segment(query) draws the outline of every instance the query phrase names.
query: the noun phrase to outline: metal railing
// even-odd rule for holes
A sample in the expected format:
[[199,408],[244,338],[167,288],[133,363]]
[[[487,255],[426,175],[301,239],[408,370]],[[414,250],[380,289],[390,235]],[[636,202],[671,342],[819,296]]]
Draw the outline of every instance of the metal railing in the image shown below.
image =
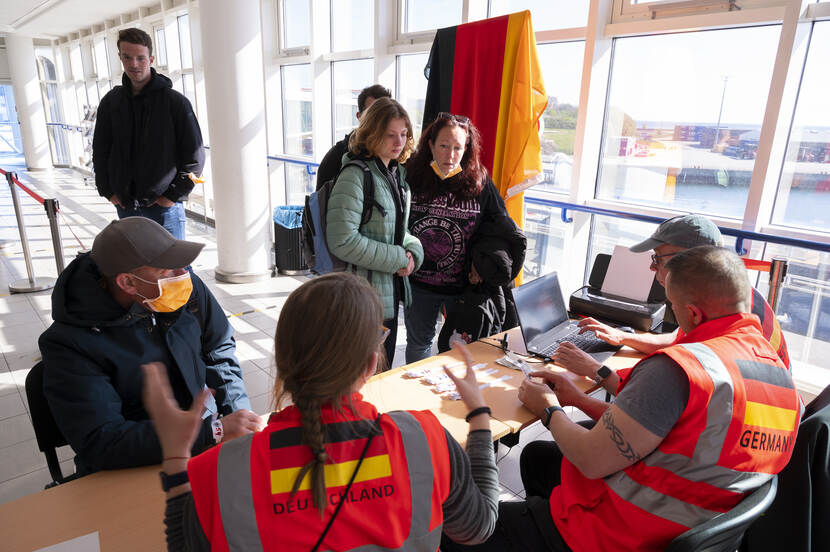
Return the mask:
[[[565,223],[570,223],[574,220],[568,216],[568,210],[583,212],[591,214],[659,224],[664,221],[665,217],[659,217],[584,205],[536,197],[525,196],[525,201],[529,203],[561,209],[561,220]],[[740,255],[744,255],[748,252],[743,247],[744,240],[755,240],[830,253],[830,244],[814,241],[730,228],[718,226],[722,234],[736,237],[735,250]]]

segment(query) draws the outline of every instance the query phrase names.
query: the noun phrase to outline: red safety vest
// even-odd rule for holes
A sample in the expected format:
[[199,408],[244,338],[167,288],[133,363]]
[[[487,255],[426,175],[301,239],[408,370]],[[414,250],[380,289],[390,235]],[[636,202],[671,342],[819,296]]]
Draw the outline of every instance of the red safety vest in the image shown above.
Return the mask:
[[574,550],[663,550],[676,535],[736,506],[748,493],[764,484],[788,463],[795,440],[801,408],[790,374],[768,342],[761,334],[757,318],[749,314],[737,314],[705,322],[693,330],[679,343],[654,354],[667,354],[683,368],[689,380],[689,400],[679,419],[655,451],[632,466],[601,479],[588,479],[566,459],[562,461],[561,484],[553,490],[550,500],[552,518],[567,544]]
[[[322,520],[313,504],[309,474],[304,480],[296,494],[291,497],[291,489],[301,468],[313,458],[310,448],[302,442],[301,422],[298,410],[292,406],[272,415],[268,425],[263,431],[227,442],[192,459],[187,466],[198,517],[213,551],[310,550],[323,532],[338,502],[346,500],[321,545],[320,550],[349,550],[361,547],[373,551],[438,549],[443,523],[442,505],[450,491],[449,456],[444,429],[432,413],[411,411],[390,412],[378,418],[376,409],[358,394],[352,394],[353,411],[346,407],[339,413],[329,405],[321,410],[326,432],[326,451],[329,457],[325,467],[327,504]],[[370,431],[375,433],[352,486],[346,495],[345,489],[365,448]]]

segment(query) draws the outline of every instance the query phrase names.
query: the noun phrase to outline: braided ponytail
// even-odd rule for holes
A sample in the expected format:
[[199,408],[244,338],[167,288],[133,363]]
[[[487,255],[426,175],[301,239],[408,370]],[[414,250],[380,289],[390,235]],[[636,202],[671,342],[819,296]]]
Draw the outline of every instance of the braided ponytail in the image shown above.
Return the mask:
[[321,405],[315,401],[301,400],[295,404],[301,414],[303,441],[312,449],[313,459],[305,465],[298,474],[291,491],[292,498],[296,493],[309,470],[310,472],[313,502],[322,518],[326,505],[325,464],[328,456],[325,450],[325,433],[321,418]]

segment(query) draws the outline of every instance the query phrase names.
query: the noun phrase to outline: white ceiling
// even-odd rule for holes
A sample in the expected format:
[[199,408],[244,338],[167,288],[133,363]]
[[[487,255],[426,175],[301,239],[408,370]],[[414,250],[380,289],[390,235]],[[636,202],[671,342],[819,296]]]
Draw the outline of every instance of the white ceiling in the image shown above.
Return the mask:
[[56,38],[81,29],[90,27],[94,24],[101,24],[106,19],[150,5],[158,5],[158,1],[146,0],[0,0],[0,34],[17,33],[38,38]]

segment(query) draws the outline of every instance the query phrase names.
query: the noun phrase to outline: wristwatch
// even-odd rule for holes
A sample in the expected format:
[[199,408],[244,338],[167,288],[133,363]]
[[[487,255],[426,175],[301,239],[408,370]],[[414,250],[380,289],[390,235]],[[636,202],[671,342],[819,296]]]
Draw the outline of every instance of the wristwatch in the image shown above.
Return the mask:
[[188,482],[189,480],[187,471],[183,471],[173,474],[168,474],[163,471],[159,472],[162,488],[165,493],[172,488]]
[[597,384],[601,384],[612,372],[610,368],[603,364],[598,370],[595,375],[593,379]]
[[560,406],[551,406],[544,409],[545,414],[543,423],[546,428],[548,427],[553,413],[557,411],[561,411],[564,412],[564,409]]

